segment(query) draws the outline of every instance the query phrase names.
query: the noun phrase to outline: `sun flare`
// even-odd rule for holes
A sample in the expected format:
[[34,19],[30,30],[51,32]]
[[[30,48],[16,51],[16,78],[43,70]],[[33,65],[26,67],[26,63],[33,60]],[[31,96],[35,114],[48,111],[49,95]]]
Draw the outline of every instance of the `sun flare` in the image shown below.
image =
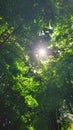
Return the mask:
[[39,56],[42,57],[46,56],[46,50],[44,49],[40,49],[39,52]]

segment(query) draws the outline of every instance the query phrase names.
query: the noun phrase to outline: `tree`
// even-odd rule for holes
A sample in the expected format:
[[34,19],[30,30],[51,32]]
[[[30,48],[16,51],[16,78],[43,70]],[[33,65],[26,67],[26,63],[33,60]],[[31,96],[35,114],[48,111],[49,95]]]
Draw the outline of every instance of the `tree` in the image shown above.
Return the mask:
[[[73,3],[72,0],[66,2],[64,1],[45,0],[41,1],[28,0],[22,1],[18,0],[8,1],[10,0],[5,1],[1,0],[1,16],[0,18],[1,22],[0,29],[1,27],[0,34],[1,37],[0,42],[0,98],[0,102],[1,106],[0,111],[0,126],[1,130],[4,129],[13,129],[18,130],[22,129],[31,130],[36,129],[41,130],[61,130],[62,128],[67,129],[68,125],[67,121],[67,117],[63,117],[69,112],[72,113],[72,109],[73,103],[72,104],[73,96],[72,90],[73,88],[73,80],[72,82],[73,76],[73,44],[72,35],[73,27],[72,23],[73,19],[72,8]],[[47,48],[48,54],[47,58],[36,58],[35,54],[39,44],[42,45],[41,42],[45,43]],[[69,9],[70,13],[66,13]],[[37,38],[39,43],[37,45]]]

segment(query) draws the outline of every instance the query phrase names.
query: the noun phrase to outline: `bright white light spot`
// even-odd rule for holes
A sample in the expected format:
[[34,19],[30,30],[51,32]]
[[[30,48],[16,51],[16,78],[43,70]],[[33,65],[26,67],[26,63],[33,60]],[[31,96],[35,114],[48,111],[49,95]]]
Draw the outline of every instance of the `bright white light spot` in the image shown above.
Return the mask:
[[39,57],[45,57],[46,55],[46,50],[44,49],[40,49],[39,52]]
[[72,43],[70,41],[69,45],[72,46]]

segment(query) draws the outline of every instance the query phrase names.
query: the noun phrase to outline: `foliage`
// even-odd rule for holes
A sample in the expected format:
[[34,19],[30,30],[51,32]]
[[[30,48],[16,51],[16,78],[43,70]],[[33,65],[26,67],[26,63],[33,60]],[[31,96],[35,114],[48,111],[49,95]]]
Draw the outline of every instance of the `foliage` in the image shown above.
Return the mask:
[[[67,130],[71,121],[68,115],[73,113],[73,0],[68,1],[60,0],[42,0],[44,1],[34,0],[30,1],[30,0],[25,1],[15,0],[11,1],[7,0],[8,1],[0,0],[1,7],[0,26],[0,38],[1,36],[0,43],[0,130],[6,129],[15,130],[25,130],[23,129],[30,130],[60,130],[62,129]],[[38,51],[39,47],[43,47],[42,46],[46,47],[47,53],[46,58],[41,58],[35,56]]]

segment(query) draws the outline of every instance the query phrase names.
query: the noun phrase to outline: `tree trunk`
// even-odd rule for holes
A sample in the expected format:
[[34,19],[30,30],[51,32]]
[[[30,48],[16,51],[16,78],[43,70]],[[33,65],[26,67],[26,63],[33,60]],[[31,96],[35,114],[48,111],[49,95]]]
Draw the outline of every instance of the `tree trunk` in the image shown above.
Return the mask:
[[59,121],[58,123],[57,120],[56,110],[52,111],[51,111],[49,115],[49,121],[48,126],[48,130],[61,130],[61,126]]

